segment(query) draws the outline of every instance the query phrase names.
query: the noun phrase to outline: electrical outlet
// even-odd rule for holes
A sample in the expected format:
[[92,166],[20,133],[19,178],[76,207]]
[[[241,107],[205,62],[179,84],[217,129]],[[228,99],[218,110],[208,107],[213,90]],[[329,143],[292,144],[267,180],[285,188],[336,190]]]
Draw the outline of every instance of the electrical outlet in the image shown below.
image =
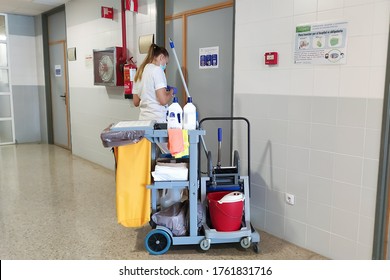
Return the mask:
[[292,194],[286,193],[285,196],[286,203],[290,205],[294,205],[295,203],[295,196]]

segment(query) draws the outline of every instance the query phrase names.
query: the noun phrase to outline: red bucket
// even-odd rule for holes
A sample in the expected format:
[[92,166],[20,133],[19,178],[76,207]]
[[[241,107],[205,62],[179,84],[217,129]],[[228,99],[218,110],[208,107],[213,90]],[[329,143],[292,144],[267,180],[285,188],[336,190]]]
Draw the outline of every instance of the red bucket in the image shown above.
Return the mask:
[[212,225],[217,231],[235,231],[241,229],[241,223],[243,211],[243,206],[244,204],[243,199],[243,195],[242,198],[237,197],[237,199],[230,199],[225,201],[221,200],[227,195],[233,193],[229,192],[212,192],[207,195],[209,207],[209,211]]

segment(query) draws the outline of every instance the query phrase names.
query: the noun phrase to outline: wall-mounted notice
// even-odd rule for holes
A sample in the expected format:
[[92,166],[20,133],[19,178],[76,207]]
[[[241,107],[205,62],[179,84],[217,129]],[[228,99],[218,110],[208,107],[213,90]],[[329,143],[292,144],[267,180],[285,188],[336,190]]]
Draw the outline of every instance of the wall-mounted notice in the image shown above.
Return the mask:
[[295,43],[294,64],[346,64],[347,34],[347,22],[329,22],[327,23],[317,23],[300,25],[296,26],[295,39]]
[[199,51],[199,69],[207,69],[218,68],[219,66],[219,45],[214,47],[200,48]]
[[62,75],[62,70],[61,65],[55,65],[55,77],[61,77]]

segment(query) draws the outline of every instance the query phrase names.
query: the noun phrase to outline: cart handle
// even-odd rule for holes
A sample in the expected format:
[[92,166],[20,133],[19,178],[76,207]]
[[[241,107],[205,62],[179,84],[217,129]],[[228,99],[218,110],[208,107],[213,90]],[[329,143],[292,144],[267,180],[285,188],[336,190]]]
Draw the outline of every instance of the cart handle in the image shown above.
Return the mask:
[[251,185],[251,180],[250,157],[250,123],[248,119],[244,117],[205,117],[207,118],[203,118],[199,123],[199,129],[200,129],[203,122],[205,121],[222,120],[226,120],[233,121],[238,120],[245,121],[247,125],[247,132],[248,146],[247,144],[248,150],[248,179],[249,189]]

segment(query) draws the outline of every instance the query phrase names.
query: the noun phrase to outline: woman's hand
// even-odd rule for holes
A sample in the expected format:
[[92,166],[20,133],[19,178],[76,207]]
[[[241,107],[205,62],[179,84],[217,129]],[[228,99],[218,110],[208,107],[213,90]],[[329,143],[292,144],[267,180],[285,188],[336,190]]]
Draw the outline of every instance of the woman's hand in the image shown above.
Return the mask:
[[168,91],[167,92],[166,88],[161,88],[157,90],[156,91],[156,95],[157,99],[161,105],[167,105],[171,100],[173,96],[173,88],[172,88]]

